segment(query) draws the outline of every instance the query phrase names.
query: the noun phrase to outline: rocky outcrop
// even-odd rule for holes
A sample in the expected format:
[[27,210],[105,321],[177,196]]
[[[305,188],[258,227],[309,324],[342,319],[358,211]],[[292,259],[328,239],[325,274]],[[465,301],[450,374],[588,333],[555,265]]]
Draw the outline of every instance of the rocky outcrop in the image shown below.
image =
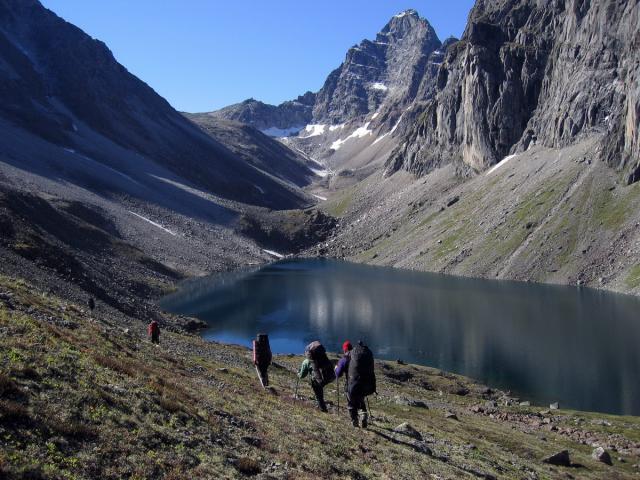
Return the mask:
[[431,65],[438,59],[438,54],[432,55],[440,48],[441,43],[431,25],[414,10],[408,10],[393,17],[377,35],[375,41],[365,40],[348,50],[344,63],[329,75],[323,87],[318,93],[313,112],[314,121],[318,123],[341,124],[376,111],[384,103],[400,108],[409,103],[415,98]]
[[461,40],[449,46],[443,63],[439,70],[435,97],[426,105],[419,121],[387,162],[388,173],[403,169],[421,175],[445,163],[455,163],[463,172],[480,171],[498,162],[510,153],[524,150],[534,143],[555,148],[570,145],[584,136],[596,134],[602,137],[598,155],[611,166],[624,171],[629,182],[640,179],[640,149],[637,125],[640,110],[638,80],[640,69],[637,52],[640,42],[638,29],[640,8],[637,1],[605,0],[598,2],[587,0],[478,0],[470,15],[469,23]]
[[286,101],[277,106],[264,103],[252,98],[244,101],[207,114],[196,114],[200,116],[208,115],[214,118],[237,121],[251,126],[271,136],[286,136],[298,133],[304,126],[312,122],[312,115],[316,94],[311,92],[307,92],[292,101]]

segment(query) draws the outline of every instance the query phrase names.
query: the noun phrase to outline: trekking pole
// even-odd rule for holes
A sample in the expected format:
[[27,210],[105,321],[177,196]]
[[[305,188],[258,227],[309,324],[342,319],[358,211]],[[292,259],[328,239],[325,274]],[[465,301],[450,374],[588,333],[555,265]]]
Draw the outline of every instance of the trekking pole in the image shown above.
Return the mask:
[[255,369],[257,373],[260,383],[263,388],[266,388],[264,384],[262,376],[260,371],[257,364],[256,366],[255,364]]
[[370,406],[368,397],[369,396],[365,397],[367,403],[367,407],[369,415],[372,421],[373,421],[373,417]]
[[338,412],[340,407],[339,400],[340,395],[339,390],[339,377],[336,377],[336,390],[337,404]]
[[299,382],[300,378],[298,377],[296,381],[296,384],[294,396],[294,400],[297,400],[298,396],[297,395]]

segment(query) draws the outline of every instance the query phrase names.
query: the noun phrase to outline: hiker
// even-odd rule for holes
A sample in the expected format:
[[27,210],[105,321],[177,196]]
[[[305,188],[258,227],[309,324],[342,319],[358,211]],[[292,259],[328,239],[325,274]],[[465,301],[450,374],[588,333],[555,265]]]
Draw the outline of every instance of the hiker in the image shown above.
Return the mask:
[[253,343],[253,361],[260,381],[263,388],[267,387],[269,383],[267,370],[272,361],[272,354],[269,343],[268,335],[263,333],[259,333]]
[[344,374],[346,378],[345,387],[345,391],[347,398],[348,410],[354,427],[359,427],[359,410],[363,411],[362,421],[361,425],[363,429],[368,427],[368,413],[365,401],[366,396],[370,395],[376,392],[376,381],[375,377],[373,355],[369,348],[360,341],[354,348],[348,339],[343,344],[343,349],[344,355],[339,362],[335,369],[335,375],[338,378]]
[[301,380],[311,373],[311,386],[313,390],[320,410],[324,412],[328,412],[324,398],[324,387],[335,379],[335,375],[333,365],[327,356],[324,346],[318,341],[314,341],[307,346],[305,350],[305,359],[302,363],[298,376]]
[[148,326],[148,334],[151,338],[151,342],[155,344],[159,344],[159,340],[160,332],[159,323],[155,320],[153,320]]

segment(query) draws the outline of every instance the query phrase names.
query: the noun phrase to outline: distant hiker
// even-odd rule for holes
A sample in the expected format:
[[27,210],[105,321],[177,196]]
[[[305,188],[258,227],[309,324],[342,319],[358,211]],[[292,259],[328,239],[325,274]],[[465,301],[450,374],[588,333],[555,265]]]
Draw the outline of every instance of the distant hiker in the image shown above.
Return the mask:
[[160,332],[159,323],[155,320],[153,320],[148,326],[148,334],[151,338],[151,342],[155,344],[159,344],[159,340]]
[[318,341],[314,341],[307,346],[305,350],[306,359],[302,363],[298,376],[300,379],[304,378],[311,373],[311,386],[315,394],[319,409],[324,412],[328,411],[324,399],[324,387],[335,380],[335,375],[333,365],[327,356],[324,346]]
[[95,308],[95,301],[93,297],[90,297],[88,301],[88,306],[91,312],[93,312]]
[[258,376],[263,388],[265,388],[269,385],[268,374],[268,368],[272,361],[272,354],[269,343],[268,334],[260,333],[253,342],[253,360]]
[[365,401],[366,396],[370,395],[376,392],[376,384],[373,355],[369,348],[360,341],[354,348],[348,340],[343,343],[343,349],[344,355],[339,362],[335,369],[335,373],[338,378],[344,374],[346,376],[345,389],[347,398],[348,408],[352,423],[355,427],[359,427],[359,410],[363,410],[362,425],[363,429],[368,427],[368,413]]

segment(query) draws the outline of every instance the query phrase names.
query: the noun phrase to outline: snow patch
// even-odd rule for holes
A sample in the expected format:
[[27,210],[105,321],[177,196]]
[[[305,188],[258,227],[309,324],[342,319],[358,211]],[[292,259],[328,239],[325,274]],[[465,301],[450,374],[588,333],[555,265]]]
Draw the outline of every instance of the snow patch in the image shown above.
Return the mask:
[[339,129],[343,129],[345,125],[346,124],[338,124],[340,125],[335,125],[329,126],[329,131],[333,132],[334,131]]
[[309,134],[302,136],[300,137],[302,138],[308,138],[321,135],[325,132],[326,125],[322,124],[309,124],[304,128],[304,132]]
[[312,172],[316,174],[318,176],[323,178],[329,175],[330,173],[330,171],[326,169],[322,169],[322,170],[310,168]]
[[327,199],[326,197],[320,196],[312,193],[311,195],[316,198],[322,201],[326,201]]
[[264,189],[263,189],[257,185],[254,184],[253,186],[262,194],[266,194],[265,193]]
[[277,252],[271,250],[263,249],[263,251],[277,258],[284,258],[284,255],[281,254]]
[[378,82],[376,82],[371,85],[371,86],[374,90],[387,91],[388,89],[388,87],[382,83]]
[[361,138],[371,134],[373,131],[368,129],[370,122],[368,122],[363,126],[358,128],[350,135],[346,138],[342,140],[338,140],[334,141],[330,147],[330,149],[336,151],[341,148],[344,143],[353,138]]
[[372,145],[374,145],[381,141],[382,140],[389,135],[389,132],[388,132],[383,135],[379,137],[374,141]]
[[518,155],[515,154],[507,156],[498,163],[488,170],[486,174],[487,176],[494,172]]
[[261,132],[268,136],[277,138],[282,137],[286,137],[297,134],[305,127],[299,126],[295,126],[283,129],[275,127],[270,127],[266,129],[261,130]]
[[379,112],[375,112],[371,118],[371,120],[372,120],[376,119],[379,115]]
[[174,236],[178,235],[172,231],[153,221],[147,218],[132,211],[128,211],[130,213],[137,217],[166,232]]

